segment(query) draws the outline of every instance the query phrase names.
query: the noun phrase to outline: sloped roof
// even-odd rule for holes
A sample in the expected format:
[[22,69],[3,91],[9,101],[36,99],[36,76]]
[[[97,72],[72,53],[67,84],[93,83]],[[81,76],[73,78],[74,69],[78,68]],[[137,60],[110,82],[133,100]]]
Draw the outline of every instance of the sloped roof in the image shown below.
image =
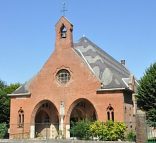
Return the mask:
[[[111,89],[124,88],[128,88],[128,86],[130,74],[129,70],[127,69],[120,63],[111,56],[101,49],[95,44],[85,37],[83,37],[76,43],[74,43],[74,49],[75,51],[86,64],[88,67],[95,75],[100,82],[104,84],[103,89]],[[9,96],[26,95],[30,95],[29,88],[29,86],[32,81],[35,77],[35,75],[32,79],[25,83],[16,90],[11,94],[9,94]]]
[[34,77],[30,79],[30,80],[26,82],[14,91],[13,93],[7,95],[10,96],[19,96],[17,95],[22,96],[28,96],[32,93],[29,92],[29,86],[30,84],[36,76],[34,76]]
[[[128,69],[127,69],[120,63],[111,56],[101,49],[96,45],[88,39],[86,37],[82,37],[79,41],[79,42],[74,44],[74,49],[87,64],[91,70],[92,70],[95,75],[101,82],[104,86],[102,87],[107,89],[111,88],[127,88],[128,80],[130,76],[130,73]],[[126,78],[126,82],[125,80]]]

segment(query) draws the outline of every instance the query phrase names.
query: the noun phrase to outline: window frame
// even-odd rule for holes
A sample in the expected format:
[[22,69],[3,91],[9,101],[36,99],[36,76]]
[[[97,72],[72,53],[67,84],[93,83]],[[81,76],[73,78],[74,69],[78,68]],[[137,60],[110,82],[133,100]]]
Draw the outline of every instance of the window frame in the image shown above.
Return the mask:
[[59,83],[63,85],[67,84],[70,80],[71,79],[71,75],[69,71],[70,70],[64,69],[60,69],[56,74],[56,78],[58,82]]
[[110,103],[109,106],[107,108],[107,120],[110,121],[110,120],[114,121],[114,115],[115,117],[114,113],[114,109],[111,105]]
[[20,110],[18,112],[18,126],[19,128],[23,128],[24,126],[24,111],[21,107]]

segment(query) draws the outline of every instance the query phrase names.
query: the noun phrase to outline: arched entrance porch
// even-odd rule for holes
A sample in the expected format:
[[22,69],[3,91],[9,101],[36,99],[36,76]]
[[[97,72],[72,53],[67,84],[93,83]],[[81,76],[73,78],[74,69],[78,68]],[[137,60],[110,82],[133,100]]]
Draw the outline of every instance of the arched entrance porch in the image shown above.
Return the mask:
[[35,107],[32,114],[31,121],[32,124],[30,130],[30,137],[33,138],[56,138],[58,136],[59,120],[58,116],[58,112],[55,106],[51,101],[47,100],[42,100],[44,101],[39,102]]
[[97,120],[97,113],[93,104],[88,100],[84,98],[80,98],[73,102],[68,111],[67,116],[66,134],[66,138],[70,138],[70,134],[69,129],[73,126],[71,125],[75,122],[79,122],[77,121],[83,120],[85,119],[90,120],[92,121]]

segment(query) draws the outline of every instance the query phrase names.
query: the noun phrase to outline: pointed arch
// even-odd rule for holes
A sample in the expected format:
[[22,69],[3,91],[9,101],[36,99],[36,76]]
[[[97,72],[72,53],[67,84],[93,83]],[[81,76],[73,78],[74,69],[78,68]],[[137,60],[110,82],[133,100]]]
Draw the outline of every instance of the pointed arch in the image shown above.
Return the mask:
[[111,120],[114,121],[114,109],[111,105],[110,103],[106,110],[107,112],[107,120]]
[[59,118],[58,111],[55,105],[49,100],[42,100],[36,105],[32,113],[31,118],[31,133],[30,131],[31,138],[34,138],[40,136],[51,138],[56,138],[58,136],[59,122]]
[[46,108],[43,108],[47,106],[48,108],[51,107],[54,112],[55,112],[57,117],[59,116],[58,110],[57,109],[55,105],[49,100],[43,100],[41,101],[37,104],[33,110],[33,111],[31,115],[31,119],[30,123],[33,124],[35,123],[35,118],[37,114],[40,110],[41,109],[47,112],[47,113],[50,117],[50,112],[49,114],[46,110]]
[[18,112],[18,126],[19,128],[23,128],[24,126],[24,111],[21,106]]
[[[85,119],[85,118],[87,119],[96,120],[98,119],[96,110],[93,104],[87,99],[83,98],[78,98],[80,99],[75,100],[70,106],[67,113],[66,122],[69,123],[70,123],[72,117],[73,118],[74,118],[74,114],[77,114],[78,120]],[[77,120],[76,117],[75,120]]]

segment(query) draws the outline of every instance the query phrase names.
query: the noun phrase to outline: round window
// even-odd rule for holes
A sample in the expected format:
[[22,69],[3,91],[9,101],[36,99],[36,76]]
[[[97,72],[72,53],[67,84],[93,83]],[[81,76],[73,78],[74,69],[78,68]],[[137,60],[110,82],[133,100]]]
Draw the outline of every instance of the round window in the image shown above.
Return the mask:
[[70,72],[69,71],[65,69],[62,69],[58,71],[56,77],[58,81],[62,84],[66,84],[70,79],[71,75],[70,77]]

